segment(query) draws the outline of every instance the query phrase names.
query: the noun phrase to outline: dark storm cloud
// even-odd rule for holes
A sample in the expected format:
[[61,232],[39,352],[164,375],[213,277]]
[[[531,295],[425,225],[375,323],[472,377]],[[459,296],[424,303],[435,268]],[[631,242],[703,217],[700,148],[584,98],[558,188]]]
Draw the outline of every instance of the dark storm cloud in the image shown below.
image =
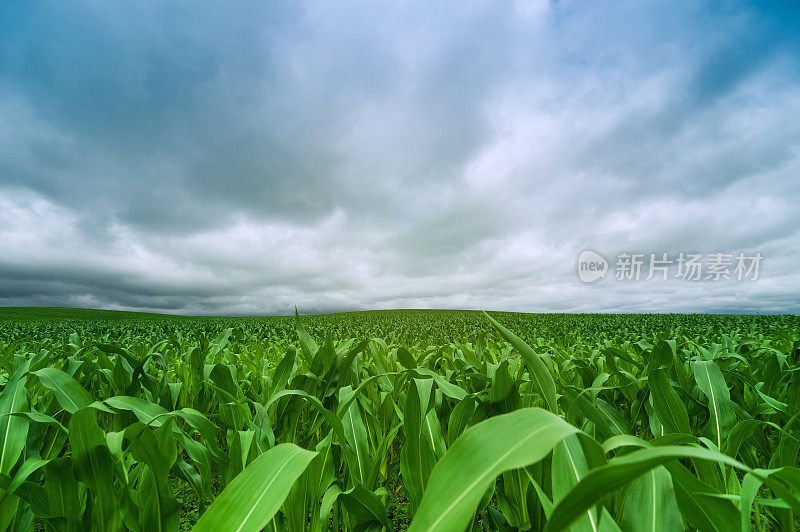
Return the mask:
[[[523,1],[511,3],[465,2],[325,5],[251,2],[234,10],[214,3],[8,3],[0,8],[0,304],[72,305],[192,313],[284,313],[296,305],[307,311],[403,307],[467,307],[516,310],[589,311],[799,311],[800,127],[798,9],[787,3],[767,12],[742,3],[632,2],[625,4]],[[763,252],[763,277],[754,283],[616,282],[582,285],[574,270],[579,251],[594,248],[613,260],[617,252]]]

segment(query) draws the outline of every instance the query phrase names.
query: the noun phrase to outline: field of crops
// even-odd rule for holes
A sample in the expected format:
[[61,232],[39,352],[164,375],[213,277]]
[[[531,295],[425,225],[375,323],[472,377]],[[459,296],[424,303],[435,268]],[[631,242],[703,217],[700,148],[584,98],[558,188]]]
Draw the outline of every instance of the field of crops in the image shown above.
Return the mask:
[[384,530],[574,530],[578,531],[793,530],[800,515],[800,318],[793,316],[645,315],[536,315],[458,311],[392,311],[277,318],[200,318],[54,309],[0,309],[0,530],[258,531]]

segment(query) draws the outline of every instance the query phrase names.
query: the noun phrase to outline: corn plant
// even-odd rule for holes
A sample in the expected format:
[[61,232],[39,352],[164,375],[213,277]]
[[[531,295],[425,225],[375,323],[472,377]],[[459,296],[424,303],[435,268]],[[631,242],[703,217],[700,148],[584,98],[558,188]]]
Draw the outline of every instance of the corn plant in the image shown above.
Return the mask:
[[381,530],[633,530],[794,530],[800,513],[800,320],[795,316],[559,315],[426,311],[399,311],[285,318],[188,318],[68,311],[0,311],[0,530],[205,530],[268,531]]

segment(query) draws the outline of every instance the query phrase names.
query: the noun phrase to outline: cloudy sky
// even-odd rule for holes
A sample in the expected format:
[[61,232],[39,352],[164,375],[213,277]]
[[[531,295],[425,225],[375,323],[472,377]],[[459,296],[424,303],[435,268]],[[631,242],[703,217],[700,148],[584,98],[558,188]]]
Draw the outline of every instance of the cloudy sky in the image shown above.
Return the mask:
[[[258,2],[236,4],[187,2],[4,2],[0,7],[0,305],[72,306],[198,314],[284,314],[297,306],[304,312],[393,308],[478,308],[521,311],[800,312],[800,8],[791,1],[764,9],[741,2],[454,1]],[[762,254],[758,279],[705,280],[710,253],[725,253],[750,255]],[[650,252],[676,259],[680,252],[702,254],[702,280],[647,278]],[[583,284],[578,275],[578,254],[589,248],[610,262],[606,278]],[[614,279],[619,253],[645,254],[640,281]]]

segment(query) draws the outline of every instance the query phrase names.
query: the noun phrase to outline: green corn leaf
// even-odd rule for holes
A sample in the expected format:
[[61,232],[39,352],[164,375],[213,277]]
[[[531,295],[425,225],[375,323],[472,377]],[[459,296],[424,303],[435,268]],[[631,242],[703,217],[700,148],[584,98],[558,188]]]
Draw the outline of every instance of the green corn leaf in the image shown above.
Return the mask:
[[[552,487],[554,503],[558,503],[588,472],[590,468],[577,434],[568,436],[556,445],[553,451],[552,466]],[[585,531],[598,532],[599,517],[595,509],[590,509],[572,525],[573,532],[580,532]]]
[[130,410],[143,423],[155,427],[159,427],[165,421],[168,411],[159,405],[139,398],[126,396],[115,396],[105,400],[104,403],[118,410]]
[[614,436],[628,433],[630,430],[626,423],[619,415],[612,417],[609,412],[610,408],[604,408],[602,411],[599,407],[600,401],[590,402],[583,394],[579,394],[569,389],[565,393],[573,407],[578,410],[581,414],[594,423],[605,438],[609,438]]
[[295,327],[300,343],[301,350],[304,360],[309,367],[311,367],[314,357],[319,349],[317,344],[312,337],[308,334],[303,326],[297,309],[295,309]]
[[719,498],[720,492],[713,487],[699,479],[685,467],[677,462],[671,462],[664,466],[670,473],[675,493],[676,500],[683,519],[686,523],[697,530],[719,532],[734,530],[738,527],[739,519],[739,512],[731,501]]
[[676,350],[676,342],[673,340],[660,340],[652,350],[647,360],[648,366],[648,372],[659,368],[672,366]]
[[[762,483],[761,479],[756,476],[752,472],[745,475],[742,485],[742,491],[740,503],[741,511],[741,530],[744,532],[751,530],[751,519],[752,507]],[[754,470],[762,475],[768,475],[777,470],[761,470]]]
[[424,497],[409,530],[414,531],[432,530],[461,532],[465,528],[483,495],[501,473],[537,462],[549,454],[557,443],[578,430],[555,415],[539,408],[526,408],[504,415],[493,417],[466,430],[453,444],[433,469]]
[[37,371],[33,372],[39,379],[42,384],[53,391],[60,406],[65,410],[71,413],[75,413],[76,411],[89,405],[92,401],[91,395],[74,378],[60,370],[53,368],[44,368]]
[[278,510],[295,482],[303,472],[317,453],[303,449],[293,444],[281,444],[264,453],[254,461],[224,489],[202,516],[193,530],[197,532],[215,532],[224,530],[234,532],[258,532],[269,522]]
[[494,319],[485,312],[483,313],[486,317],[500,333],[519,353],[525,361],[538,391],[543,396],[550,411],[557,413],[558,411],[557,399],[554,381],[548,369],[541,356],[537,353],[517,336]]
[[437,386],[442,392],[446,396],[460,401],[468,395],[466,391],[456,384],[450,382],[439,374],[427,368],[416,368],[408,373],[424,378],[431,377],[437,385]]
[[[370,469],[369,450],[369,445],[366,426],[363,421],[358,401],[353,401],[348,408],[342,418],[342,425],[347,442],[355,454],[355,462],[350,472],[357,481],[361,483],[366,482],[368,473]],[[349,386],[340,390],[342,396],[351,391]]]
[[78,519],[82,516],[79,498],[80,488],[77,480],[73,474],[72,460],[65,458],[51,460],[45,467],[45,480],[44,485],[49,503],[48,505],[53,517],[61,517],[67,519]]
[[448,424],[447,440],[451,445],[466,428],[469,424],[477,408],[477,404],[474,398],[470,397],[466,397],[460,401],[456,405],[452,410]]
[[69,423],[69,439],[73,455],[73,465],[75,476],[89,487],[94,500],[92,520],[97,528],[103,530],[117,530],[121,523],[122,517],[119,502],[118,493],[114,485],[112,456],[107,445],[105,434],[97,423],[95,410],[87,407],[77,411],[72,416]]
[[32,457],[24,461],[17,470],[12,479],[4,475],[0,476],[0,489],[5,491],[4,497],[14,493],[28,478],[31,475],[46,465],[50,461]]
[[373,528],[369,525],[382,525],[387,530],[391,530],[391,525],[386,515],[384,506],[379,497],[373,492],[365,488],[361,484],[357,484],[353,489],[340,493],[338,497],[345,509],[350,515],[357,530],[368,529]]
[[11,414],[27,410],[27,390],[25,386],[25,376],[12,379],[4,388],[0,396],[0,439],[0,473],[8,474],[17,462],[24,448],[29,428],[29,420],[24,417],[9,415]]
[[691,434],[691,429],[686,408],[673,388],[670,384],[663,369],[658,369],[650,372],[648,376],[648,382],[653,402],[653,407],[659,420],[669,432],[677,432]]
[[400,467],[405,486],[408,491],[412,510],[416,509],[423,497],[430,474],[436,462],[436,456],[430,439],[424,434],[427,415],[433,390],[433,381],[429,379],[420,380],[415,378],[408,387],[404,407],[403,419],[405,439],[400,456]]
[[[659,465],[664,465],[676,460],[684,458],[713,461],[728,465],[744,471],[752,471],[746,465],[718,452],[696,447],[680,446],[667,446],[642,449],[612,461],[594,469],[580,481],[556,507],[546,528],[547,532],[563,530],[585,511],[593,506],[600,497],[623,486]],[[788,487],[767,477],[752,473],[774,489],[778,490],[778,494],[789,504],[800,508],[800,500],[796,495],[792,495]]]
[[713,360],[695,362],[692,367],[697,385],[708,399],[708,405],[711,418],[709,424],[716,446],[721,449],[731,429],[736,421],[733,405],[731,401],[728,387],[721,372]]
[[662,465],[652,469],[632,482],[627,493],[622,511],[622,517],[621,522],[625,530],[639,530],[653,532],[679,532],[685,529],[677,503],[670,473]]
[[413,369],[417,367],[417,362],[411,354],[405,347],[401,346],[396,350],[396,356],[398,361],[404,368],[409,369]]

